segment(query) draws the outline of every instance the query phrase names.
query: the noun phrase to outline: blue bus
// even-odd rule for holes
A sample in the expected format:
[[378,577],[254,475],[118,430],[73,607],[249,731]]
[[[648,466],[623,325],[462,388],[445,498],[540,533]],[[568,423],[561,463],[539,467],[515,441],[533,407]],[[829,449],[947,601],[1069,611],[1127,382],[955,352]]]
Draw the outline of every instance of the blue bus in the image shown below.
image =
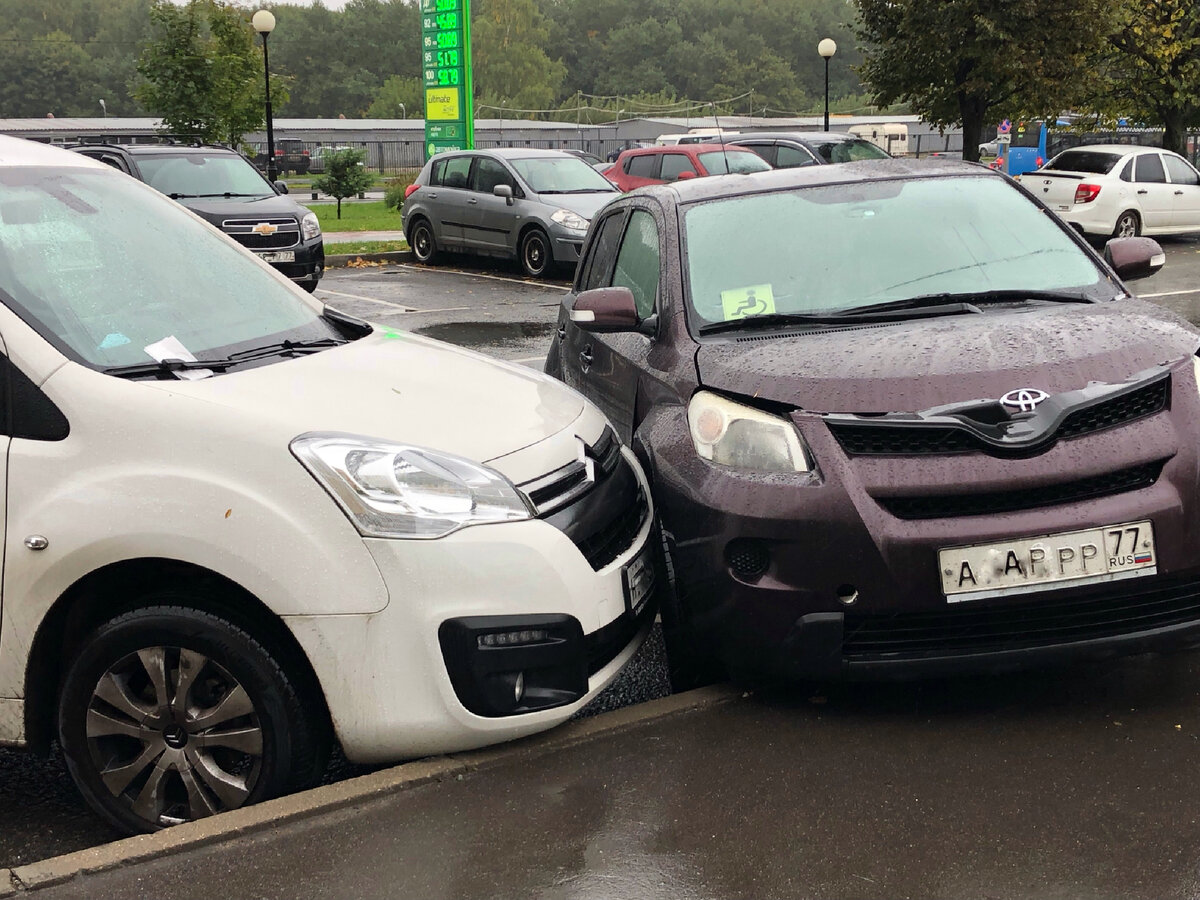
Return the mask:
[[1015,123],[1011,132],[1011,142],[1007,145],[1000,145],[1003,171],[1012,176],[1021,175],[1041,167],[1048,160],[1047,147],[1047,124],[1043,121]]

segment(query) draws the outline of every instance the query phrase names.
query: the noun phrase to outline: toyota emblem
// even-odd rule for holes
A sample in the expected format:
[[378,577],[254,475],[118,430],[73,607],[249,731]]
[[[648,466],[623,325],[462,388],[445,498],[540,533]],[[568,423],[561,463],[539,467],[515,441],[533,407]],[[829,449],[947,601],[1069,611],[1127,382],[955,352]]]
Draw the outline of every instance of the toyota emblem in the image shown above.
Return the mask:
[[1049,395],[1043,391],[1035,389],[1018,389],[1009,392],[1002,396],[999,402],[1004,406],[1022,412],[1032,412],[1042,402],[1047,399]]

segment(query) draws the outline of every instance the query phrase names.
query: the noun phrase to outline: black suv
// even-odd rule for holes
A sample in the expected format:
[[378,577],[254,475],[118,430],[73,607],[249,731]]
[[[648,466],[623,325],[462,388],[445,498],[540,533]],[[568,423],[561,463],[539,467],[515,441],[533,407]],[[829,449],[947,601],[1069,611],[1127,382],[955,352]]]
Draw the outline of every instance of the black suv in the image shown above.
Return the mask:
[[213,146],[189,146],[169,144],[121,145],[88,144],[71,149],[105,163],[144,182],[182,204],[217,227],[310,292],[314,291],[324,270],[323,240],[316,215],[284,195],[288,188],[278,181],[273,187],[244,156],[228,148]]

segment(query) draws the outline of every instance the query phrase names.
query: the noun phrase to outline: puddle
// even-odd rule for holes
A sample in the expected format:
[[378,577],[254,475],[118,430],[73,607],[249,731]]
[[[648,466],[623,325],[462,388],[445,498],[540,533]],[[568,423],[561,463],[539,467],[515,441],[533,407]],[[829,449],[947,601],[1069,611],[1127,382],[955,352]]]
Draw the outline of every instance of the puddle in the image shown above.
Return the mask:
[[521,343],[544,338],[550,335],[555,327],[555,323],[512,322],[460,322],[436,324],[415,329],[416,333],[436,339],[467,347],[498,346]]

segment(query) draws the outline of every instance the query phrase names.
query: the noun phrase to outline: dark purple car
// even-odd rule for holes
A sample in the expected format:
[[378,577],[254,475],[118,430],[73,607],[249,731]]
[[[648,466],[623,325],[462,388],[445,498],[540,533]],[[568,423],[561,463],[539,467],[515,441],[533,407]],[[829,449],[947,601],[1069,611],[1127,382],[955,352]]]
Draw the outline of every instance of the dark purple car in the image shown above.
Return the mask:
[[572,292],[564,300],[546,369],[599,404],[643,458],[660,512],[671,594],[663,599],[663,621],[677,684],[706,671],[714,660],[743,675],[816,679],[927,675],[970,669],[1001,670],[1077,657],[1127,654],[1200,642],[1200,417],[1195,331],[1162,308],[1133,299],[1119,279],[1153,274],[1164,262],[1159,245],[1141,238],[1110,241],[1104,260],[1017,183],[973,164],[888,160],[693,181],[641,190],[614,201],[593,220]]

